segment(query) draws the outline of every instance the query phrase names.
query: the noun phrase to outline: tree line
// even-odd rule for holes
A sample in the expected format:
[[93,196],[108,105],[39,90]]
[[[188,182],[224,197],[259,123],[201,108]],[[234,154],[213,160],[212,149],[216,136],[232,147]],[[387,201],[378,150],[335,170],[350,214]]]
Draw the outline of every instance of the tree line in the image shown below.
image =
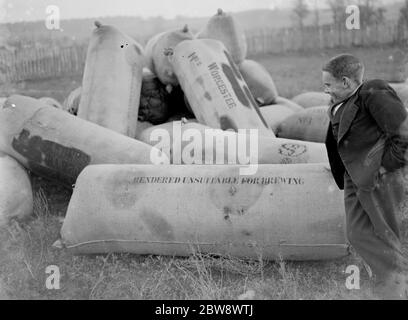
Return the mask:
[[[350,5],[357,5],[360,13],[360,25],[362,29],[385,23],[385,18],[386,8],[380,4],[378,0],[327,0],[326,5],[327,4],[332,16],[333,24],[337,27],[343,27],[348,16],[345,9]],[[317,27],[319,24],[319,11],[316,4],[318,0],[315,0],[315,5],[314,9],[309,6],[310,1],[304,0],[295,0],[295,3],[293,7],[293,12],[295,17],[295,21],[298,27],[304,28],[304,22],[307,17],[313,13],[315,16],[314,22]],[[405,0],[404,6],[400,9],[399,22],[408,26],[408,0]]]
[[[347,19],[350,15],[346,10],[349,5],[356,5],[359,10],[359,21],[360,29],[365,31],[369,28],[374,28],[377,30],[382,25],[386,23],[385,15],[387,10],[378,0],[326,0],[327,6],[331,13],[333,26],[338,30],[337,34],[341,37],[346,24]],[[299,28],[302,31],[305,27],[304,20],[314,13],[314,25],[318,28],[320,24],[319,17],[319,10],[317,7],[317,0],[314,0],[315,4],[314,8],[310,8],[310,0],[296,0],[292,9],[294,17],[295,26]],[[397,24],[398,28],[397,41],[401,44],[407,45],[405,42],[405,31],[408,30],[408,0],[406,0],[400,9]]]

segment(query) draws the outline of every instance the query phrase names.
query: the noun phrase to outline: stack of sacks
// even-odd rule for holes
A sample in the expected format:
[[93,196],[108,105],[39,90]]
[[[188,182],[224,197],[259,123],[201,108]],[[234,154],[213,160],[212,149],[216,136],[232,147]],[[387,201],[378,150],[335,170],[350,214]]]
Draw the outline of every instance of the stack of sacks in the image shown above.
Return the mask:
[[[137,132],[136,139],[162,151],[170,159],[171,166],[89,166],[80,174],[62,231],[62,243],[76,253],[128,252],[154,254],[188,255],[192,244],[197,244],[203,252],[215,252],[245,257],[253,257],[253,249],[247,251],[247,241],[258,245],[267,258],[276,259],[279,255],[294,259],[324,259],[346,255],[343,220],[342,193],[336,188],[327,164],[328,160],[324,144],[299,140],[311,137],[299,135],[298,140],[274,137],[284,121],[307,110],[295,102],[279,96],[271,76],[259,63],[247,59],[245,38],[232,16],[220,11],[193,40],[187,29],[161,33],[150,40],[145,49],[148,68],[168,93],[180,87],[196,119],[158,123]],[[286,235],[297,228],[304,231],[304,235],[311,235],[310,239],[289,236],[284,240],[266,236],[282,229]],[[323,194],[312,201],[309,192],[317,183],[323,192],[333,194],[333,203],[322,203]],[[262,198],[261,194],[274,196],[290,206],[271,212],[269,198]],[[240,179],[238,172],[245,163],[256,167],[246,182]],[[310,234],[297,216],[301,207],[312,216],[305,217],[313,226]],[[249,221],[255,221],[249,229],[233,234],[230,230],[236,230]],[[298,189],[283,196],[284,184],[297,185]],[[159,189],[163,196],[160,202],[150,200]],[[333,239],[323,225],[336,230],[337,234]],[[169,105],[170,113],[173,119],[180,118],[172,112],[177,106]],[[84,199],[92,196],[96,201],[86,206]],[[212,216],[203,222],[201,209]],[[183,230],[192,230],[188,235],[175,229],[176,224]],[[259,134],[251,137],[251,129],[257,129]],[[266,219],[269,230],[262,234]],[[214,204],[215,208],[209,208],[201,203]],[[92,232],[85,226],[94,225]],[[285,216],[279,217],[278,212],[285,212]],[[286,176],[296,171],[295,177]],[[322,216],[321,211],[333,216]],[[235,153],[231,151],[230,146],[235,146]],[[251,236],[260,232],[259,238]],[[300,230],[291,234],[301,235]],[[86,213],[80,218],[78,212]]]
[[[272,78],[262,65],[246,58],[245,36],[233,17],[220,10],[194,38],[187,27],[158,34],[149,41],[144,49],[135,41],[115,28],[97,23],[90,41],[82,85],[71,93],[61,106],[49,99],[39,100],[21,96],[11,96],[0,111],[0,150],[11,156],[34,173],[75,188],[62,230],[62,242],[76,253],[130,252],[152,254],[189,255],[191,243],[199,245],[202,251],[248,257],[254,257],[256,251],[249,244],[260,248],[262,254],[269,259],[325,259],[343,256],[347,253],[344,235],[342,193],[336,188],[328,166],[326,148],[315,136],[319,134],[304,127],[306,134],[292,134],[297,130],[292,122],[304,112],[314,118],[313,108],[306,110],[296,102],[279,96]],[[168,121],[183,116],[188,104],[196,119],[189,121]],[[275,136],[288,134],[290,139]],[[160,193],[162,201],[154,201]]]
[[[28,169],[41,176],[58,181],[70,187],[74,184],[80,172],[89,164],[120,163],[129,163],[152,164],[152,155],[162,156],[160,152],[148,145],[98,125],[76,117],[62,110],[57,109],[33,98],[15,95],[9,98],[0,111],[0,150],[15,158]],[[168,162],[164,155],[163,161]]]

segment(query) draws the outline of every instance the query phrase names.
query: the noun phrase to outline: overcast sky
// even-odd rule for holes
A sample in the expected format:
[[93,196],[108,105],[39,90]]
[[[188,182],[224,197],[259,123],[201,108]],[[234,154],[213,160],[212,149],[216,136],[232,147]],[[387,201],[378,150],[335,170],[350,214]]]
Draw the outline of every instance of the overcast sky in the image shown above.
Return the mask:
[[[217,8],[221,8],[225,11],[241,11],[251,9],[285,7],[292,5],[294,0],[0,0],[0,22],[4,22],[30,20],[40,20],[45,19],[46,14],[45,10],[48,5],[57,5],[60,9],[61,19],[124,15],[129,16],[140,16],[145,18],[160,15],[166,18],[173,18],[177,15],[194,16],[209,16],[215,14]],[[316,0],[307,0],[313,5]],[[317,0],[318,2],[324,2],[324,0]]]

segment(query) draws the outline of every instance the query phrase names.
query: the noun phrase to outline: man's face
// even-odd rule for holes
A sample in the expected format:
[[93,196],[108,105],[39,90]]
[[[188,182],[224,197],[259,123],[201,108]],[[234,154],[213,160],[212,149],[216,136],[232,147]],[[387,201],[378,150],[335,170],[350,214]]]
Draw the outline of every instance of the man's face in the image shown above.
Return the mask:
[[330,95],[331,97],[331,103],[334,104],[339,102],[345,99],[350,95],[351,91],[351,89],[349,83],[346,79],[337,79],[332,76],[332,74],[326,71],[323,71],[323,75],[322,78],[324,86],[324,92]]

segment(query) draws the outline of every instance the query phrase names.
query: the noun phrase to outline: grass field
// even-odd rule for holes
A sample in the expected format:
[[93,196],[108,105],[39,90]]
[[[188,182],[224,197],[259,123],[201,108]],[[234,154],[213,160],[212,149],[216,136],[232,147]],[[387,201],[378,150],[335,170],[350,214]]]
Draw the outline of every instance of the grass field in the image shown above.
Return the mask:
[[[319,262],[302,262],[250,260],[223,257],[219,258],[195,254],[188,258],[149,256],[139,256],[127,254],[112,254],[101,256],[73,256],[67,251],[53,248],[52,244],[59,238],[59,233],[71,193],[57,184],[32,175],[35,203],[34,214],[29,221],[12,223],[8,228],[0,231],[0,298],[23,299],[236,299],[240,298],[269,299],[376,299],[372,293],[372,284],[360,258],[352,254],[340,260]],[[263,64],[273,76],[281,96],[291,97],[304,91],[321,90],[320,69],[322,64],[328,57],[347,50],[331,50],[320,53],[293,53],[282,56],[274,55],[251,57]],[[61,101],[73,89],[80,85],[81,76],[61,79],[51,79],[44,81],[29,81],[0,88],[0,96],[12,93],[24,93],[38,97],[51,96]],[[385,78],[387,67],[386,60],[393,49],[350,49],[366,63],[367,78]],[[349,290],[345,288],[346,277],[345,270],[348,265],[358,265],[361,271],[361,290]],[[53,264],[60,268],[61,281],[59,290],[47,290],[46,285],[46,267]],[[404,250],[408,250],[407,236],[408,230],[408,209],[403,213],[405,238]]]

